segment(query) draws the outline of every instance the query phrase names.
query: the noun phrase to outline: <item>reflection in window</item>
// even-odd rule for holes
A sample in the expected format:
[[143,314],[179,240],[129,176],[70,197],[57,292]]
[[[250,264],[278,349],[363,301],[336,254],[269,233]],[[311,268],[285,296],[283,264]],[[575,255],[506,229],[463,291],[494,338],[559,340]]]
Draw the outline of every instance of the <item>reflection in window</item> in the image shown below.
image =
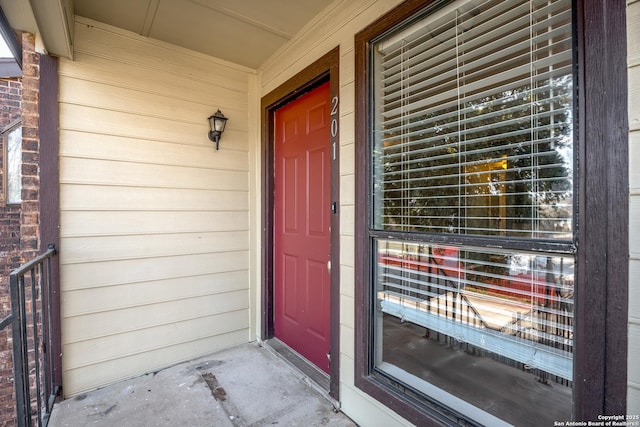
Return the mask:
[[520,425],[544,425],[570,418],[572,405],[574,300],[573,291],[575,253],[574,237],[573,146],[574,135],[573,34],[571,2],[567,0],[490,0],[450,2],[373,41],[371,53],[373,119],[370,192],[371,204],[369,233],[373,279],[372,368],[400,386],[478,422],[495,425],[503,421]]
[[22,127],[18,126],[6,132],[5,137],[6,155],[5,159],[6,163],[6,203],[21,203],[21,191],[22,187],[21,182],[22,176],[21,172],[22,162]]
[[[397,367],[407,372],[400,377],[408,382],[411,375],[423,379],[452,395],[463,396],[465,401],[522,426],[521,416],[537,423],[541,418],[532,416],[538,405],[546,407],[544,417],[554,420],[570,417],[571,399],[574,305],[573,300],[574,266],[573,257],[501,250],[421,244],[395,240],[378,240],[376,247],[377,266],[375,275],[377,304],[375,328],[380,331],[376,366],[384,372],[398,374]],[[522,403],[535,400],[536,406],[526,407]]]
[[401,36],[394,36],[378,43],[373,60],[376,72],[375,97],[378,102],[375,141],[374,199],[377,209],[374,227],[379,229],[447,233],[503,235],[528,238],[571,239],[573,172],[573,100],[571,11],[564,2],[522,2],[470,2],[435,20],[428,18],[412,26]]

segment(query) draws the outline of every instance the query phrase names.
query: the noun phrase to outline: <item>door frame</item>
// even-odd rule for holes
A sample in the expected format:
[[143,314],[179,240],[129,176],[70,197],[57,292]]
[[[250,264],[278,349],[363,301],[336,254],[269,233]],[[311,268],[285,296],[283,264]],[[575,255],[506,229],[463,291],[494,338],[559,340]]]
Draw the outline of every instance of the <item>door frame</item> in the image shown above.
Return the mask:
[[262,174],[261,197],[262,244],[261,263],[262,278],[261,283],[261,340],[267,340],[274,337],[274,285],[273,281],[274,271],[273,265],[274,255],[274,177],[275,167],[274,163],[275,115],[276,110],[327,81],[330,82],[331,116],[330,147],[332,154],[330,177],[330,198],[337,208],[331,214],[330,224],[331,228],[330,237],[331,244],[330,299],[330,384],[329,393],[332,398],[339,400],[339,370],[340,352],[339,343],[340,309],[339,305],[340,295],[340,275],[339,226],[340,212],[339,185],[340,181],[339,166],[339,47],[336,47],[261,99],[261,162]]

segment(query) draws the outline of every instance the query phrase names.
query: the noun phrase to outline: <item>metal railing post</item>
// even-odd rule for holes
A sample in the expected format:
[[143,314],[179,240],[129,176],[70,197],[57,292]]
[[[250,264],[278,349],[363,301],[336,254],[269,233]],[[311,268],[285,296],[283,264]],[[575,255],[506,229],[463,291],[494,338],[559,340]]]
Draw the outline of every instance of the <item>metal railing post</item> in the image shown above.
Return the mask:
[[31,425],[30,421],[25,424],[25,420],[30,420],[30,404],[27,397],[29,395],[28,386],[29,379],[28,374],[28,368],[25,373],[25,362],[27,355],[25,354],[23,344],[25,340],[26,330],[23,313],[23,286],[19,286],[22,281],[18,275],[12,273],[10,276],[10,286],[12,313],[13,320],[12,325],[13,357],[15,397],[16,398],[17,424],[19,427]]
[[[33,416],[37,414],[37,423],[39,427],[47,425],[51,408],[60,386],[55,384],[53,370],[51,308],[51,259],[56,253],[55,247],[51,244],[47,251],[10,273],[9,280],[11,303],[11,314],[0,321],[0,330],[12,325],[14,383],[16,404],[16,424],[20,427],[31,427],[33,423]],[[27,313],[25,278],[30,274],[29,286],[31,302],[30,307],[32,313]],[[33,364],[35,396],[32,397],[30,368]],[[33,350],[33,360],[30,365],[29,356],[30,346]],[[28,331],[32,331],[32,342],[29,341]],[[36,405],[35,413],[32,409],[32,399]]]

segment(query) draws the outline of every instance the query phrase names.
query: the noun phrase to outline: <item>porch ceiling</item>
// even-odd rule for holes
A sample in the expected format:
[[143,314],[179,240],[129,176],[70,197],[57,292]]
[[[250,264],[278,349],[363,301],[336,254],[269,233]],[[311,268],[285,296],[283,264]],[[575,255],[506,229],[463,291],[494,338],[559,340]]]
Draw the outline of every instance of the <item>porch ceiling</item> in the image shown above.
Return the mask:
[[213,56],[252,68],[258,68],[265,60],[290,39],[322,10],[334,0],[129,0],[73,0],[75,14],[118,27],[146,36]]

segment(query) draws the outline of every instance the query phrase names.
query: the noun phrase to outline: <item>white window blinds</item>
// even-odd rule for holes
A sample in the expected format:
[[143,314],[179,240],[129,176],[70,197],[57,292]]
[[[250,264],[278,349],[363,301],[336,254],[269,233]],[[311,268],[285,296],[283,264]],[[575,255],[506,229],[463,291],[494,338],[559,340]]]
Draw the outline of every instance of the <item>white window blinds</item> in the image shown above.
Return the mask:
[[462,343],[466,343],[521,364],[525,370],[536,369],[572,382],[574,268],[573,257],[470,247],[457,247],[392,240],[376,240],[377,265],[376,272],[378,308],[384,313],[421,326],[433,332],[447,335]]
[[373,61],[374,121],[373,178],[373,228],[381,230],[493,235],[571,241],[573,233],[573,136],[572,31],[570,1],[495,1],[491,0],[447,7],[375,44]]

